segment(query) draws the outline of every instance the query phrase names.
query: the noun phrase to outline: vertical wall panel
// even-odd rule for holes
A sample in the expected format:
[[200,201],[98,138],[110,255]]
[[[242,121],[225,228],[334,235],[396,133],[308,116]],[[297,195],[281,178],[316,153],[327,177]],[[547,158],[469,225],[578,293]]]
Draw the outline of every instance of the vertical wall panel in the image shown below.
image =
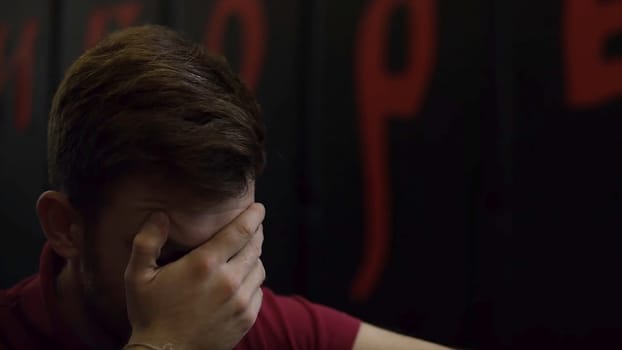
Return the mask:
[[449,344],[459,344],[464,337],[464,316],[473,298],[473,248],[471,243],[475,236],[475,216],[480,194],[475,184],[479,181],[481,138],[491,138],[490,127],[481,125],[495,120],[487,103],[491,102],[490,48],[486,35],[491,14],[487,2],[464,3],[445,1],[343,1],[337,2],[323,1],[320,10],[322,29],[322,80],[317,91],[321,96],[321,110],[310,122],[311,133],[312,171],[319,200],[313,204],[322,212],[323,221],[313,232],[311,295],[330,304],[339,305],[364,318],[390,328]]
[[110,32],[124,27],[148,23],[161,24],[164,16],[163,1],[144,1],[128,0],[106,1],[101,0],[73,1],[66,0],[61,2],[60,21],[60,43],[59,58],[60,70],[62,74],[79,55],[86,49],[92,46]]
[[501,318],[497,320],[497,333],[504,339],[504,348],[519,349],[537,343],[540,348],[593,348],[618,347],[622,313],[622,284],[618,277],[621,264],[622,194],[622,137],[622,46],[615,44],[622,35],[622,5],[618,2],[567,0],[540,3],[536,6],[518,1],[507,4],[508,10],[504,19],[509,25],[505,40],[511,42],[512,65],[509,70],[514,92],[514,182],[513,189],[514,207],[513,234],[508,238],[505,268],[506,278],[502,289],[497,296]]
[[300,18],[301,10],[299,2],[295,1],[184,1],[174,25],[193,39],[204,44],[211,52],[224,54],[232,66],[255,93],[262,108],[267,130],[267,166],[257,185],[257,200],[266,204],[267,216],[264,224],[265,238],[263,260],[267,270],[267,285],[280,292],[303,292],[306,284],[305,258],[305,231],[303,225],[302,203],[304,199],[303,144],[301,125],[301,99],[305,66],[301,66],[302,31]]
[[0,287],[8,286],[22,277],[36,271],[42,238],[35,214],[35,202],[46,183],[45,164],[45,138],[48,103],[48,89],[50,41],[50,15],[47,1],[21,1],[19,2],[3,2],[0,6],[0,184],[2,188],[0,195],[0,216],[3,226],[0,236]]

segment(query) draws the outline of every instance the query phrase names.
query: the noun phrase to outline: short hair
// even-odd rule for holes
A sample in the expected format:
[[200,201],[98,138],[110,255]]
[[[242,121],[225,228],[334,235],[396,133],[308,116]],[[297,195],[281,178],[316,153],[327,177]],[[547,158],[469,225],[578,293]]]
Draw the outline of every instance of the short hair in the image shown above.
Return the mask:
[[54,97],[49,117],[48,140],[48,173],[51,186],[66,193],[71,202],[80,209],[91,209],[88,204],[105,200],[104,192],[115,182],[127,174],[144,171],[161,173],[213,200],[219,200],[245,193],[248,180],[254,179],[262,172],[265,161],[264,139],[265,131],[259,106],[252,94],[231,69],[224,58],[211,55],[201,46],[164,27],[149,25],[129,28],[112,34],[78,58],[69,68]]

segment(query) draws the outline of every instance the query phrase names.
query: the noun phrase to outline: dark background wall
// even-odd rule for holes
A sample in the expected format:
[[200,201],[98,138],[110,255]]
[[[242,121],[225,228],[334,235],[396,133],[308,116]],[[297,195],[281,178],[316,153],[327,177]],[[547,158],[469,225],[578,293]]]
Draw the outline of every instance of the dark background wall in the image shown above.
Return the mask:
[[268,169],[259,182],[258,197],[268,208],[264,254],[269,286],[281,293],[297,293],[346,311],[381,326],[451,345],[478,349],[571,348],[613,348],[622,347],[622,286],[619,273],[622,255],[622,1],[585,0],[528,1],[364,0],[59,1],[0,1],[0,287],[6,287],[36,270],[43,238],[33,211],[36,198],[46,187],[45,134],[49,101],[64,71],[81,52],[114,29],[142,23],[161,23],[179,30],[214,51],[224,53],[258,97],[265,113],[268,132]]

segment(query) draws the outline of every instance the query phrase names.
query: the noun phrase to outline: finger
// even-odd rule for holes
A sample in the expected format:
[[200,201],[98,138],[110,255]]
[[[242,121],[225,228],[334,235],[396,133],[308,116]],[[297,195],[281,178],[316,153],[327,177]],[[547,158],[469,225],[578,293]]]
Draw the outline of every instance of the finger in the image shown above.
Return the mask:
[[262,304],[263,300],[263,289],[259,288],[255,290],[255,291],[252,297],[250,305],[247,311],[247,320],[246,320],[249,324],[249,329],[254,324],[256,320],[261,309]]
[[262,288],[258,288],[255,292],[253,296],[251,301],[250,312],[255,315],[257,315],[260,311],[263,299],[263,290]]
[[156,259],[157,261],[162,247],[165,243],[168,235],[169,219],[167,215],[162,212],[155,212],[150,215],[134,238],[133,243],[132,250],[126,271],[126,277],[137,278],[150,275],[157,267]]
[[257,289],[261,287],[265,279],[265,269],[261,260],[257,260],[252,269],[244,279],[241,284],[238,290],[232,298],[231,301],[233,305],[235,312],[239,313],[243,312],[247,309],[252,298]]
[[228,270],[229,268],[234,276],[246,276],[253,269],[261,255],[262,251],[262,245],[264,240],[263,227],[261,224],[260,227],[252,239],[247,243],[245,247],[229,260],[226,265]]
[[239,320],[241,328],[248,329],[252,327],[255,322],[260,311],[263,299],[263,291],[261,287],[253,288],[248,295],[243,297],[233,298],[229,301],[229,306],[232,310],[234,316]]
[[212,256],[218,263],[225,263],[233,256],[243,249],[256,233],[265,216],[265,209],[263,205],[259,203],[253,203],[243,212],[230,223],[222,229],[211,239],[196,249],[191,253]]
[[261,255],[264,238],[263,229],[263,224],[260,224],[257,230],[253,235],[249,242],[247,242],[245,246],[239,251],[235,254],[229,258],[228,263],[235,259],[241,254],[241,258],[244,258],[244,254],[249,254],[249,247],[251,253],[253,252],[252,248],[256,248],[255,249],[259,254],[254,254],[256,259]]

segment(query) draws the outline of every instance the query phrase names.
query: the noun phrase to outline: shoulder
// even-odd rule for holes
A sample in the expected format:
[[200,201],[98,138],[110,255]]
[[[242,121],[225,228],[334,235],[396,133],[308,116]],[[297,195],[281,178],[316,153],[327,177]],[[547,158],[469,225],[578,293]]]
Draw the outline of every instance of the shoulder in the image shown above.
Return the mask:
[[6,290],[0,290],[0,350],[9,350],[9,340],[11,340],[14,329],[20,322],[13,311],[17,303],[18,295],[18,285]]
[[24,279],[19,282],[13,286],[7,289],[0,290],[0,308],[1,312],[8,312],[8,310],[18,302],[24,291],[30,288],[33,284],[38,286],[39,275],[35,274]]
[[11,296],[15,294],[13,291],[14,287],[6,290],[0,290],[0,350],[8,350],[8,345],[6,344],[7,334],[8,330],[6,324],[12,323],[13,320],[10,320],[11,314],[10,309],[10,305],[14,304],[14,297]]
[[23,280],[11,288],[4,290],[0,290],[0,350],[18,349],[31,344],[33,336],[30,322],[28,322],[29,318],[24,309],[32,305],[24,305],[24,291],[30,289],[32,284],[37,282],[36,276],[32,276]]
[[265,349],[284,348],[297,349],[345,349],[350,350],[360,326],[360,321],[344,313],[325,306],[313,303],[300,296],[283,296],[275,294],[271,290],[264,288],[263,304],[256,323],[237,349]]
[[0,333],[5,332],[6,330],[6,319],[15,317],[13,311],[18,303],[23,287],[27,284],[30,279],[26,279],[13,286],[8,289],[0,290]]

